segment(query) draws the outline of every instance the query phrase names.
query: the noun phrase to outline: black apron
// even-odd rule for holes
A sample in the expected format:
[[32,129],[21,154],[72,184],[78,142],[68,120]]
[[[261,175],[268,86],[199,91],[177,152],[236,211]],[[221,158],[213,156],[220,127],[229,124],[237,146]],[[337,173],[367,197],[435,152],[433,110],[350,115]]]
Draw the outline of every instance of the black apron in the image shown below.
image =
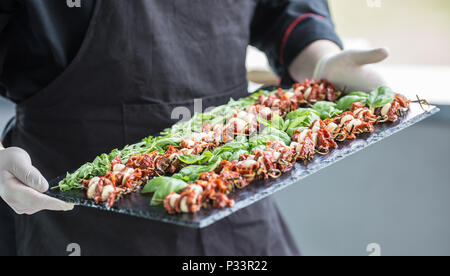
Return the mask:
[[[93,16],[81,49],[66,71],[47,87],[17,107],[16,124],[9,136],[10,145],[22,147],[31,155],[34,163],[49,180],[77,167],[101,153],[133,143],[149,135],[154,135],[177,121],[170,118],[174,107],[183,106],[193,109],[194,99],[203,99],[203,108],[224,104],[231,98],[246,97],[247,85],[245,63],[246,49],[249,39],[249,26],[255,6],[254,0],[191,0],[187,1],[167,0],[97,0]],[[44,212],[31,216],[16,216],[15,221],[17,251],[19,255],[67,255],[66,248],[70,243],[80,244],[81,255],[298,255],[295,244],[273,201],[269,199],[253,205],[203,230],[187,228],[80,207],[71,212]]]

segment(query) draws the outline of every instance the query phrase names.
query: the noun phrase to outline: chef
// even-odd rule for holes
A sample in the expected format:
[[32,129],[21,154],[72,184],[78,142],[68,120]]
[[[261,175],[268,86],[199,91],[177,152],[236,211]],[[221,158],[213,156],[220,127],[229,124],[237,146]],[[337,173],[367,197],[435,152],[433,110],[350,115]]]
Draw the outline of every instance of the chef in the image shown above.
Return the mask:
[[238,98],[247,96],[247,84],[245,62],[247,45],[252,44],[265,52],[284,86],[312,77],[327,79],[339,88],[367,91],[385,82],[369,65],[383,60],[389,55],[384,48],[362,51],[343,50],[341,42],[335,32],[326,0],[88,0],[72,1],[50,0],[1,0],[0,5],[0,95],[16,103],[16,115],[3,132],[0,158],[0,255],[67,255],[66,249],[72,244],[79,244],[82,255],[298,255],[299,251],[273,200],[269,198],[238,212],[207,228],[198,230],[75,206],[45,196],[49,180],[79,166],[99,154],[132,143],[172,125],[171,113],[174,108],[182,106],[193,109],[194,99],[201,99],[204,108],[224,104],[231,98]]

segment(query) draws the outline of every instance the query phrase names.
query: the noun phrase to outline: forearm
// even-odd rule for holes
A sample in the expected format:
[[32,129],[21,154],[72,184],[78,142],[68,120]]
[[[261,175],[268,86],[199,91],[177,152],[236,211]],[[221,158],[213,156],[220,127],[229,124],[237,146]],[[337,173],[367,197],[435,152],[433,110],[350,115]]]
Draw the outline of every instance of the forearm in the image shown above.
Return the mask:
[[341,48],[335,43],[329,40],[319,40],[312,43],[305,48],[293,61],[289,67],[289,72],[292,78],[296,81],[300,82],[308,78],[312,78],[317,64],[323,57],[341,52]]

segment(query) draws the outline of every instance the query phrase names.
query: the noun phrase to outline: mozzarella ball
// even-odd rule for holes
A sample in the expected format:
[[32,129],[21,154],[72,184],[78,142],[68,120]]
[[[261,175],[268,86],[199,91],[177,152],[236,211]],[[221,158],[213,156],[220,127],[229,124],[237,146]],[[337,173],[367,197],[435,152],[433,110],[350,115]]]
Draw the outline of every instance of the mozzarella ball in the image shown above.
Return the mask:
[[256,118],[253,114],[249,113],[244,119],[244,121],[245,121],[250,124],[254,122],[256,122]]
[[107,185],[109,186],[105,186],[103,189],[101,197],[102,197],[102,201],[104,202],[108,200],[112,192],[113,193],[115,191],[114,187],[111,185]]
[[193,154],[191,153],[195,150],[191,148],[191,149],[184,148],[180,150],[180,154],[184,155],[188,155]]
[[349,131],[354,128],[360,125],[361,123],[362,125],[362,121],[358,119],[355,119],[351,121],[350,122],[347,126],[347,128]]
[[197,194],[202,194],[203,192],[203,188],[199,185],[192,185],[191,188],[191,190],[195,192]]
[[257,113],[256,110],[256,106],[254,105],[250,105],[252,106],[247,107],[247,112],[249,113],[253,113],[253,114]]
[[223,128],[222,129],[222,125],[215,125],[213,128],[213,132],[216,133],[217,132],[221,132]]
[[130,168],[129,168],[125,171],[124,176],[122,181],[122,185],[126,185],[125,184],[127,181],[130,175],[134,173],[134,169]]
[[321,125],[319,120],[317,120],[314,124],[312,128],[312,132],[315,133],[317,132],[321,129]]
[[317,140],[318,134],[317,133],[313,133],[312,135],[312,139],[314,143],[314,146],[318,145],[317,144]]
[[193,141],[194,142],[202,142],[204,137],[205,137],[205,134],[203,133],[193,133],[191,137],[191,138]]
[[358,115],[360,112],[364,110],[364,108],[360,108],[356,110],[353,112],[354,115]]
[[307,129],[303,131],[300,135],[297,142],[302,143],[303,143],[306,137],[309,132],[309,130]]
[[307,99],[308,99],[312,91],[312,88],[311,87],[307,89],[304,93],[304,98]]
[[247,122],[241,119],[237,118],[232,118],[229,123],[232,124],[236,124],[236,132],[240,133],[244,132],[248,124],[247,123]]
[[187,139],[183,141],[187,148],[191,148],[195,146],[195,142],[191,139]]
[[300,92],[304,89],[306,88],[304,86],[301,86],[297,87],[294,91],[295,93],[299,93]]
[[333,134],[337,128],[338,126],[338,125],[334,123],[331,123],[327,125],[326,130],[331,133]]
[[114,164],[113,171],[114,172],[121,172],[124,168],[125,170],[125,165],[121,164],[116,164],[115,166]]
[[255,156],[253,155],[249,155],[247,159],[248,160],[254,160]]
[[249,168],[257,164],[258,163],[254,160],[247,160],[240,162],[240,165],[246,168]]
[[341,124],[346,124],[348,122],[353,120],[355,118],[351,115],[345,115],[341,120]]
[[89,188],[93,185],[97,185],[100,180],[100,179],[99,177],[95,177],[91,179],[88,186]]
[[247,117],[247,112],[243,111],[241,111],[237,114],[237,118],[243,119]]
[[262,100],[261,99],[261,104],[264,105],[268,98],[269,97],[267,97],[263,95],[261,98]]
[[88,200],[89,199],[93,199],[95,196],[96,191],[98,184],[98,182],[95,183],[89,186],[87,193]]
[[301,151],[302,147],[302,145],[301,144],[296,142],[292,142],[291,144],[291,148],[296,152],[299,153]]
[[388,113],[392,105],[393,104],[389,103],[387,104],[382,108],[381,113],[382,116],[386,116]]
[[180,204],[180,208],[181,212],[185,213],[189,213],[189,209],[187,205],[187,196],[185,196],[181,199]]
[[180,195],[178,194],[172,194],[171,196],[170,194],[169,200],[169,204],[172,209],[175,209],[176,205],[177,202],[180,197]]
[[274,152],[273,155],[274,158],[277,162],[280,158],[281,156],[281,153],[279,152]]
[[211,131],[207,133],[205,137],[206,141],[213,141],[214,139],[215,132],[213,131]]
[[268,107],[264,107],[264,108],[260,110],[260,114],[262,118],[263,117],[265,119],[267,119],[272,112],[270,108]]

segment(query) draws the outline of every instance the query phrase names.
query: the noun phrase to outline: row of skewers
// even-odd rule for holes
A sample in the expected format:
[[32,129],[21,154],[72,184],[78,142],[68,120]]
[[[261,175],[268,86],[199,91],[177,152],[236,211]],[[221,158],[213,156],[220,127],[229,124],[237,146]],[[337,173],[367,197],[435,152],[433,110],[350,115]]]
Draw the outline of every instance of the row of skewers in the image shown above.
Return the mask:
[[[325,155],[338,146],[337,142],[355,139],[358,135],[374,132],[375,124],[389,121],[394,122],[409,108],[409,101],[403,96],[398,93],[394,101],[382,107],[371,110],[358,102],[354,102],[350,110],[330,119],[314,121],[310,127],[303,130],[296,130],[292,138],[292,143],[288,146],[279,141],[268,143],[265,150],[255,149],[253,154],[242,155],[239,160],[231,161],[225,161],[214,171],[203,173],[198,181],[190,184],[180,193],[172,193],[167,196],[164,202],[165,209],[170,213],[196,213],[202,208],[224,208],[234,206],[234,201],[228,197],[236,189],[243,189],[255,180],[277,178],[292,168],[297,161],[307,163],[317,154]],[[302,106],[327,99],[336,100],[339,93],[329,83],[323,82],[319,85],[315,81],[309,80],[306,85],[294,85],[294,92],[285,92],[280,89],[277,93],[267,96],[261,95],[257,103],[247,108],[247,111],[239,111],[234,116],[237,125],[236,132],[244,132],[258,127],[254,120],[254,113],[260,113],[270,120],[274,109],[278,115],[284,116]]]
[[[337,142],[356,138],[360,134],[374,132],[376,124],[388,121],[396,121],[409,106],[409,101],[399,93],[393,102],[375,109],[370,109],[359,102],[354,103],[350,110],[330,119],[314,121],[310,126],[300,130],[296,130],[289,145],[279,141],[269,141],[264,149],[255,149],[250,153],[242,154],[238,160],[224,161],[213,171],[202,173],[198,179],[179,193],[171,193],[164,199],[164,207],[170,213],[194,213],[203,208],[224,208],[233,206],[234,201],[228,197],[235,189],[243,189],[256,180],[280,177],[285,172],[291,169],[296,162],[308,162],[317,154],[325,155],[338,146]],[[170,176],[180,171],[187,165],[180,161],[179,157],[185,155],[201,156],[204,152],[213,150],[233,141],[238,136],[251,137],[258,134],[265,126],[261,124],[258,118],[270,121],[277,116],[284,117],[291,112],[303,107],[308,107],[317,102],[324,101],[334,101],[339,98],[341,93],[326,81],[308,80],[303,83],[294,85],[293,89],[286,91],[280,89],[275,93],[268,95],[261,94],[255,104],[249,106],[244,110],[238,110],[223,123],[219,124],[204,123],[200,133],[193,133],[178,145],[170,145],[163,154],[157,151],[131,156],[125,163],[119,156],[112,160],[110,169],[105,175],[82,181],[88,197],[98,203],[103,202],[111,206],[124,195],[137,191],[151,179],[162,176]]]

